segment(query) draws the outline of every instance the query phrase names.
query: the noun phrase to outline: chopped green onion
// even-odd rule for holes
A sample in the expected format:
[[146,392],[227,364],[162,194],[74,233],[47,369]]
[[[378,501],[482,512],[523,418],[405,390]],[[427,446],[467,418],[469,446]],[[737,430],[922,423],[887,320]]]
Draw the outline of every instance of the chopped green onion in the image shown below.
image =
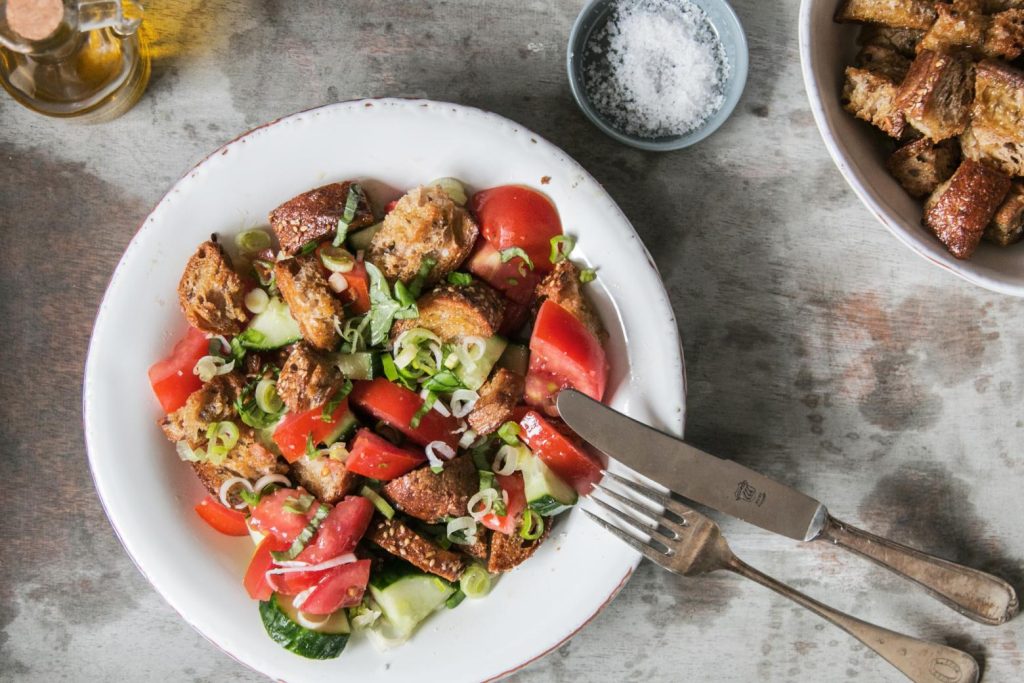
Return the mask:
[[526,540],[536,540],[544,533],[544,522],[543,517],[528,507],[523,513],[522,524],[519,531],[519,535]]
[[319,253],[321,261],[325,268],[333,273],[344,273],[351,272],[355,264],[355,259],[353,255],[345,249],[331,245],[322,247]]
[[469,274],[460,272],[452,272],[447,277],[448,284],[449,283],[456,286],[465,286],[472,283],[472,278]]
[[521,258],[529,268],[530,270],[534,270],[534,264],[526,252],[521,247],[511,247],[500,251],[501,262],[505,263],[516,257]]
[[284,404],[277,392],[276,387],[276,381],[266,378],[259,380],[256,384],[253,395],[256,404],[259,409],[265,413],[270,414],[276,414],[281,413],[284,409]]
[[234,339],[239,341],[241,346],[247,348],[255,346],[256,347],[260,346],[265,340],[265,335],[257,330],[249,328],[245,330]]
[[316,512],[302,531],[294,540],[288,550],[284,551],[271,551],[271,555],[275,561],[289,561],[293,560],[303,551],[315,534],[320,525],[330,512],[331,508],[325,504],[320,504]]
[[324,422],[330,423],[334,422],[333,414],[338,407],[351,391],[353,387],[351,380],[345,379],[342,386],[323,407],[320,418]]
[[485,596],[490,591],[491,585],[491,576],[481,564],[473,563],[466,568],[459,580],[459,585],[461,590],[467,597],[474,598],[479,598]]
[[209,446],[207,452],[211,463],[216,464],[221,464],[229,451],[237,444],[240,434],[237,426],[230,420],[211,423],[206,432],[206,437],[209,442]]
[[503,424],[497,431],[498,436],[507,444],[511,446],[515,446],[519,444],[520,427],[516,422],[508,421]]
[[307,435],[305,451],[305,455],[311,460],[316,459],[319,455],[319,453],[315,447],[312,432]]
[[423,402],[423,403],[410,420],[409,426],[413,429],[418,428],[422,419],[431,409],[437,398],[436,394],[429,390]]
[[[436,260],[430,257],[425,257],[422,261],[416,276],[410,283],[408,289],[413,299],[418,298],[430,274],[437,262]],[[397,290],[397,282],[396,284],[396,292]]]
[[319,243],[316,239],[309,241],[302,245],[300,249],[300,255],[307,255],[312,252],[316,249]]
[[346,238],[348,229],[351,223],[355,218],[358,207],[361,200],[365,195],[360,185],[356,183],[350,183],[343,214],[339,220],[336,233],[332,245],[336,247],[340,247]]
[[303,493],[299,497],[290,496],[282,503],[282,510],[296,514],[306,514],[315,500],[311,494]]
[[238,495],[248,506],[253,507],[257,506],[262,497],[261,492],[255,491],[249,491],[243,488],[238,493]]
[[[506,516],[508,513],[506,504],[503,498],[499,495],[493,502],[491,510],[494,514],[500,517]],[[500,490],[495,487],[495,491]]]
[[415,297],[402,281],[396,281],[394,287],[395,297],[402,306],[408,306],[415,305]]
[[243,345],[239,337],[235,337],[230,341],[231,353],[236,361],[240,362],[244,359],[247,352],[246,348]]
[[249,254],[261,251],[270,247],[272,243],[270,236],[267,232],[261,229],[251,229],[236,235],[235,242],[239,249],[244,253]]
[[[478,471],[479,481],[479,491],[496,488],[496,479],[494,473],[487,469],[482,469]],[[489,468],[491,464],[487,463],[487,467]]]
[[393,518],[395,514],[394,508],[381,496],[375,491],[368,486],[364,485],[360,491],[360,495],[369,500],[374,506],[385,518],[389,520]]
[[446,608],[453,609],[463,602],[466,597],[466,595],[461,589],[457,589],[445,602]]
[[581,283],[586,284],[596,279],[596,270],[587,268],[580,271],[579,279]]
[[556,264],[568,258],[575,246],[575,239],[567,235],[558,235],[550,239],[551,251],[549,259],[552,264]]

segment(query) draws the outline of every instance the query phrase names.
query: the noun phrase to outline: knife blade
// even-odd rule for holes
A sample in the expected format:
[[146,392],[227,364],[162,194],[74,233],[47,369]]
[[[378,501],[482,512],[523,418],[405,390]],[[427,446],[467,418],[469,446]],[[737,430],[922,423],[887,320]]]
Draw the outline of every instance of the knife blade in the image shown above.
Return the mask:
[[566,389],[560,392],[556,402],[561,418],[578,435],[598,449],[641,474],[687,498],[724,513],[773,532],[802,541],[812,540],[820,534],[828,517],[827,509],[818,501],[792,488],[730,460],[719,458],[618,412],[575,390]]

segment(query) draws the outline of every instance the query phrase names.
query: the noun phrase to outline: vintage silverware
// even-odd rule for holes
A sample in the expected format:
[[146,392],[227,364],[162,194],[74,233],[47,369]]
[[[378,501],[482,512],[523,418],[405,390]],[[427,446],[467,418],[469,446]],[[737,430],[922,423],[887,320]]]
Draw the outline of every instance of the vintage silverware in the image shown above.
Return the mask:
[[[585,513],[597,523],[663,568],[685,576],[701,575],[718,570],[727,570],[752,580],[790,599],[839,627],[866,645],[913,681],[920,683],[977,683],[980,673],[978,663],[968,654],[951,647],[921,640],[868,623],[827,606],[744,563],[733,554],[715,522],[670,497],[655,490],[611,473],[605,473],[605,478],[589,496],[590,500],[625,522],[634,530],[629,530],[585,509]],[[648,503],[639,502],[643,497],[660,505],[665,511],[660,512]],[[609,482],[614,483],[632,496],[614,490]]]
[[963,615],[985,624],[998,625],[1010,620],[1020,608],[1014,587],[998,577],[942,559],[858,529],[834,518],[820,502],[796,490],[732,461],[710,455],[680,440],[634,420],[574,390],[562,390],[557,399],[557,406],[563,420],[586,441],[641,474],[675,491],[681,496],[774,532],[802,541],[824,540],[863,556],[898,574],[919,584],[937,598]]

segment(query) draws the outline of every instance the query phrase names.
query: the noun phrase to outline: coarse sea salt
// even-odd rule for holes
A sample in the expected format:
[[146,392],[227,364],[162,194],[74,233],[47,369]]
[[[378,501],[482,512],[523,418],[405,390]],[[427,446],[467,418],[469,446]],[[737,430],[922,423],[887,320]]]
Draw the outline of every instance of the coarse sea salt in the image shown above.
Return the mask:
[[586,95],[599,114],[614,127],[627,134],[647,138],[681,135],[696,129],[723,105],[730,68],[723,46],[704,11],[688,0],[620,0],[611,7],[607,22],[593,33],[584,52],[583,84]]

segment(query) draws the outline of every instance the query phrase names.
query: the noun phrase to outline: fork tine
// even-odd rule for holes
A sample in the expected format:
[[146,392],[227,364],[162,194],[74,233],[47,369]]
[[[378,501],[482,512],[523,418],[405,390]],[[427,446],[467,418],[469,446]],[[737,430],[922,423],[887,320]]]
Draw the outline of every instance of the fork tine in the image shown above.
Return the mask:
[[632,547],[643,555],[648,559],[663,567],[667,559],[667,555],[616,526],[588,510],[584,509],[582,511],[593,521]]
[[590,499],[613,512],[635,526],[642,526],[645,533],[658,534],[670,540],[675,540],[685,533],[685,526],[677,523],[643,504],[620,494],[599,484],[595,484],[595,490],[600,492],[604,496],[608,496],[630,511],[638,512],[643,516],[642,520],[636,519],[634,515],[627,514],[617,507],[610,504],[591,493]]
[[687,525],[686,516],[696,511],[691,508],[677,501],[670,496],[659,491],[647,485],[626,478],[612,472],[605,471],[605,476],[628,490],[633,491],[659,504],[667,510],[672,512],[678,519],[677,523]]
[[589,498],[603,509],[610,512],[620,519],[646,534],[652,534],[658,531],[657,524],[641,518],[635,517],[603,500],[592,495]]

